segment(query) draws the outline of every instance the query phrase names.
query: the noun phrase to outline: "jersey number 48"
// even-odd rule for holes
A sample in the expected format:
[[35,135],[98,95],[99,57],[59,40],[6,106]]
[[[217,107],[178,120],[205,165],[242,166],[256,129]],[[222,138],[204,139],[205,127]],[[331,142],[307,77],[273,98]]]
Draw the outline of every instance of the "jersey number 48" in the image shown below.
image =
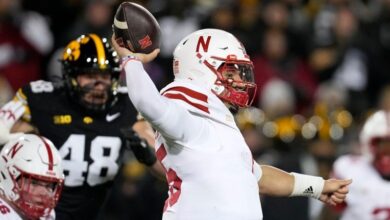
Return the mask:
[[65,179],[65,185],[74,187],[83,185],[85,180],[91,186],[101,184],[113,179],[117,173],[119,168],[118,164],[116,162],[119,156],[122,142],[120,138],[116,137],[98,136],[91,141],[90,152],[90,158],[94,161],[88,166],[88,161],[85,161],[85,135],[80,135],[72,134],[62,146],[59,151],[63,159],[63,167],[68,173]]

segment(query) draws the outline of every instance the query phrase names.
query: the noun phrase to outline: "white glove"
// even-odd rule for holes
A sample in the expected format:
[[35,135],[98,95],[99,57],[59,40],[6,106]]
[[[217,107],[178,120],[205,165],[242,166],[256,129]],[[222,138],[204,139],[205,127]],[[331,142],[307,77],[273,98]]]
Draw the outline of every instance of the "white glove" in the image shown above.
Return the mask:
[[45,18],[41,15],[35,12],[28,12],[24,14],[23,19],[21,26],[21,32],[26,40],[31,44],[42,54],[47,54],[52,49],[54,42],[53,35]]
[[2,145],[6,143],[10,140],[16,138],[17,138],[23,134],[24,133],[10,133],[11,128],[12,128],[16,121],[20,119],[23,114],[25,110],[25,108],[22,102],[18,101],[11,101],[6,104],[0,109],[0,145]]
[[24,133],[19,132],[15,133],[10,133],[10,131],[6,126],[2,119],[0,119],[0,146],[5,144],[9,141],[13,139],[17,138],[24,134]]

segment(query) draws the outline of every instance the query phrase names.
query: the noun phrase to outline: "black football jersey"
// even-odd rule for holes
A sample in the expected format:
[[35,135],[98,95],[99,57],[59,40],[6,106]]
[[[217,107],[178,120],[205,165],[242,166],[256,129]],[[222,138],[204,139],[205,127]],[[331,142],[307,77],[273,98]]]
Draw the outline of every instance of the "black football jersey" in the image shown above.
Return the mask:
[[116,104],[104,114],[96,115],[84,109],[76,102],[71,100],[64,88],[54,88],[50,82],[42,81],[35,81],[18,91],[16,97],[26,103],[26,110],[23,118],[28,121],[38,129],[40,134],[50,139],[59,150],[63,160],[63,166],[65,177],[64,188],[60,200],[56,209],[57,219],[91,219],[95,218],[100,207],[103,203],[109,188],[121,165],[121,156],[125,147],[125,141],[120,132],[120,128],[128,127],[135,123],[137,113],[126,94],[120,93]]

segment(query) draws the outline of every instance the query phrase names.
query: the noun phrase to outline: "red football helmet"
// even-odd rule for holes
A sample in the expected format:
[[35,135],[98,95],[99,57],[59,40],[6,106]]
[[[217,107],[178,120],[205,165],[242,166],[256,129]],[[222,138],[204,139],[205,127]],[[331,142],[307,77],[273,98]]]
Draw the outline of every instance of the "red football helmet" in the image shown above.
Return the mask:
[[48,216],[57,203],[62,189],[64,177],[61,162],[61,158],[58,151],[48,139],[36,135],[26,134],[18,138],[10,141],[5,145],[1,151],[0,166],[0,194],[17,208],[20,214],[30,219],[37,219]]
[[246,107],[251,105],[257,88],[254,82],[253,71],[253,65],[249,57],[246,53],[244,46],[231,34],[225,31],[214,29],[204,29],[195,32],[182,39],[174,51],[173,69],[176,79],[181,79],[190,80],[201,85],[205,86],[213,92],[222,100],[227,102],[231,105],[237,107]]
[[372,162],[374,166],[383,177],[390,180],[390,112],[385,111],[381,110],[373,114],[366,122],[363,128],[360,136],[361,142],[363,146],[363,154]]

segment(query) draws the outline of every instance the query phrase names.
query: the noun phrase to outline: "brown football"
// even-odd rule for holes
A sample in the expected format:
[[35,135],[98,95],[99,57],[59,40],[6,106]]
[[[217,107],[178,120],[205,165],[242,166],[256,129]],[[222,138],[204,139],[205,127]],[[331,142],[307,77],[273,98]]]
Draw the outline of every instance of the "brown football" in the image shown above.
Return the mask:
[[158,23],[154,16],[146,9],[140,5],[130,2],[122,2],[118,8],[114,18],[113,29],[118,44],[127,48],[133,52],[140,53],[150,53],[155,49],[160,47],[160,43],[161,31]]

